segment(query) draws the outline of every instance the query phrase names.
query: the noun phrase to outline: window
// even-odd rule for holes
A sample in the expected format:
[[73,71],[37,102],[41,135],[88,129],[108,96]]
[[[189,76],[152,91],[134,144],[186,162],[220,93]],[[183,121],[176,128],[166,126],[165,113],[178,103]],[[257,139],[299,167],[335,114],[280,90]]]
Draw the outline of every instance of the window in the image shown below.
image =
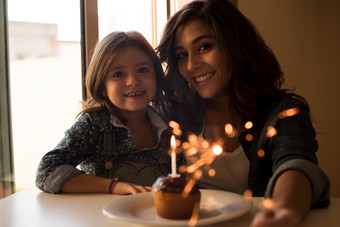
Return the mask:
[[147,0],[127,0],[123,1],[117,0],[98,0],[98,19],[99,41],[108,34],[114,31],[124,31],[135,30],[143,34],[150,43],[156,48],[162,28],[166,21],[167,14],[166,5],[167,1]]
[[9,61],[13,146],[13,154],[16,191],[36,189],[35,184],[35,173],[41,158],[45,153],[54,148],[64,135],[64,131],[73,124],[75,118],[81,108],[80,102],[81,98],[81,61],[80,38],[80,1],[56,0],[9,0],[8,5],[8,27]]

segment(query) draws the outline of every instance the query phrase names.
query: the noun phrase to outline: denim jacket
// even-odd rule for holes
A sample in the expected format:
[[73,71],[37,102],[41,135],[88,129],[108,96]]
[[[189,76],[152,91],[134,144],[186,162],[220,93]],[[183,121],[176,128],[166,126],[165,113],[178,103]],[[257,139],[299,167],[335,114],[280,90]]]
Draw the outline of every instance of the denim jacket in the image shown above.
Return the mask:
[[[303,102],[293,98],[287,97],[282,99],[279,103],[275,102],[271,105],[263,109],[254,123],[254,127],[240,136],[240,141],[246,154],[250,161],[248,181],[248,186],[253,192],[254,196],[272,195],[275,183],[280,174],[287,170],[294,169],[303,172],[309,179],[312,185],[313,194],[312,201],[312,207],[325,207],[329,205],[329,201],[330,181],[323,171],[319,168],[317,158],[315,153],[318,149],[318,144],[315,138],[316,134],[309,115],[309,107]],[[284,110],[292,109],[293,108],[298,111],[296,115],[286,117],[282,114]],[[273,136],[267,136],[268,127],[272,127],[276,129],[276,134]],[[254,140],[249,142],[244,138],[247,133],[253,134]],[[257,154],[261,148],[264,152],[264,157]]]
[[170,132],[168,126],[150,105],[147,109],[147,114],[152,124],[153,135],[156,145],[152,148],[137,150],[135,141],[131,131],[126,127],[105,108],[97,112],[89,114],[85,113],[81,114],[71,128],[65,132],[65,136],[58,145],[54,149],[43,156],[39,165],[36,178],[36,186],[43,191],[55,193],[59,193],[61,185],[66,181],[75,176],[84,172],[88,174],[108,178],[118,177],[119,181],[133,183],[141,185],[151,186],[158,176],[169,174],[171,166],[168,151],[170,136]]

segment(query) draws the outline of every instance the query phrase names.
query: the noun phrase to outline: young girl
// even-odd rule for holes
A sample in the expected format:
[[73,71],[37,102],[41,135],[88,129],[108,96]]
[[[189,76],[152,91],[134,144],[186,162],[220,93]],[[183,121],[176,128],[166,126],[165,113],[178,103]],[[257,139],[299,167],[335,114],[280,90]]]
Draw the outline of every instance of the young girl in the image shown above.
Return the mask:
[[330,184],[328,178],[318,166],[315,153],[318,148],[314,129],[310,120],[308,103],[302,97],[281,88],[284,78],[276,58],[252,25],[228,0],[196,0],[185,6],[168,20],[158,50],[162,61],[167,63],[166,76],[165,101],[162,109],[168,117],[181,125],[185,135],[194,133],[209,141],[223,140],[223,154],[212,163],[217,175],[211,177],[203,172],[202,178],[198,181],[198,185],[203,188],[226,190],[240,193],[251,191],[254,196],[267,196],[272,197],[274,204],[271,209],[257,213],[252,226],[298,226],[311,207],[328,207]]
[[167,174],[170,170],[170,158],[168,152],[169,131],[167,125],[154,110],[150,103],[157,106],[157,101],[162,94],[162,88],[163,72],[161,64],[154,51],[145,38],[139,32],[113,32],[104,38],[98,45],[95,50],[86,74],[87,98],[83,110],[74,125],[67,131],[65,136],[55,149],[45,154],[41,161],[37,172],[36,185],[41,190],[52,193],[71,192],[83,192],[129,194],[149,191],[152,184],[159,176]]

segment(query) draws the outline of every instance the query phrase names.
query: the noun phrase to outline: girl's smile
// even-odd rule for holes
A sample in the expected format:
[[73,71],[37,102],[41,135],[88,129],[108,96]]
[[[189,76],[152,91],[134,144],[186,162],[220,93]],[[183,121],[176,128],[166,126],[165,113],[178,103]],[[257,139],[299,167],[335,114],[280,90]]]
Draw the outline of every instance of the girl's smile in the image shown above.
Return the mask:
[[133,92],[130,92],[124,96],[127,96],[125,97],[138,98],[142,98],[142,96],[147,92],[145,91],[137,91]]

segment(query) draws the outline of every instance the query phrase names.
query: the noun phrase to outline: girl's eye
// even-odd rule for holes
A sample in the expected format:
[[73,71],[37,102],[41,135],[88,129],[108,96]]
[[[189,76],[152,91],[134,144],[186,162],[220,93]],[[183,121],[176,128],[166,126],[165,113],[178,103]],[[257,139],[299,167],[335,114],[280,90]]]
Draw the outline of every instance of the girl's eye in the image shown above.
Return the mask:
[[212,46],[212,44],[206,43],[207,44],[203,44],[199,49],[199,51],[204,51],[210,49]]
[[141,67],[138,71],[141,73],[146,73],[150,71],[149,68],[145,67]]
[[123,72],[119,71],[114,73],[113,72],[112,77],[119,78],[124,76]]

